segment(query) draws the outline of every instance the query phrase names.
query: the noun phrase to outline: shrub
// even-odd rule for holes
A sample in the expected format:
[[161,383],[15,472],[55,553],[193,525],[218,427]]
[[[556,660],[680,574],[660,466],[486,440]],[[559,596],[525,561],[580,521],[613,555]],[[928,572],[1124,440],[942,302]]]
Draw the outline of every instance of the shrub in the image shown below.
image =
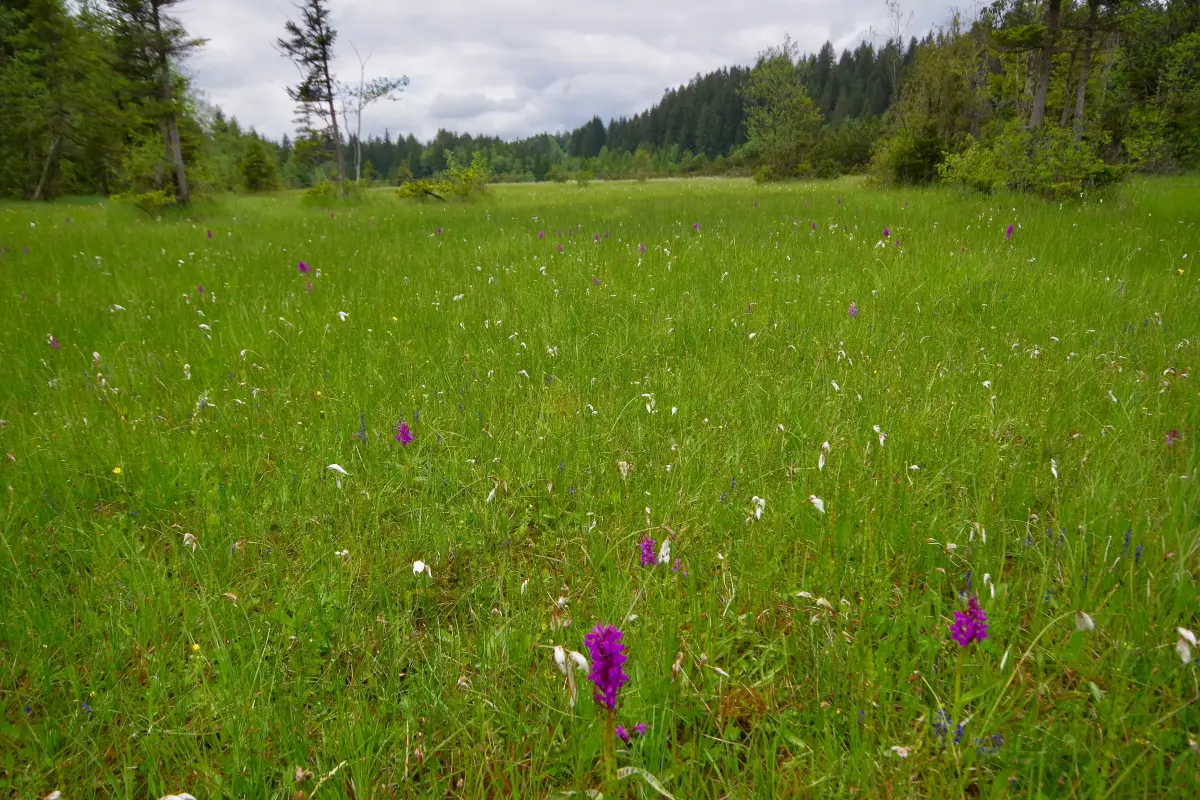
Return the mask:
[[939,169],[941,176],[946,180],[987,192],[1003,188],[1057,198],[1105,187],[1121,181],[1128,173],[1128,166],[1106,164],[1096,153],[1091,142],[1074,140],[1071,131],[1051,126],[1044,126],[1036,132],[1029,131],[1017,120],[1008,124],[1000,135],[989,146],[976,142],[962,152],[947,157]]

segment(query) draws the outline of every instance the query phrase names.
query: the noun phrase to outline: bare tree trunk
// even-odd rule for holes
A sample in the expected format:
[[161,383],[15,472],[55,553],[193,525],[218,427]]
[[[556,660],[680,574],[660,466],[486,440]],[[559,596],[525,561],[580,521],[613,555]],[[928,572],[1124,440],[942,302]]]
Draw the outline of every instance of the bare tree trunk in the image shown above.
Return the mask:
[[329,70],[328,51],[323,49],[322,56],[322,64],[325,80],[330,118],[335,147],[339,185],[344,188],[345,172],[344,151],[337,119],[332,81]]
[[176,198],[178,203],[187,205],[190,201],[190,190],[186,170],[186,166],[182,156],[181,143],[176,116],[171,112],[165,121],[168,151],[172,159],[175,174],[176,192]]
[[151,2],[152,16],[156,37],[155,44],[158,54],[158,64],[160,75],[160,101],[169,109],[164,115],[161,122],[166,155],[173,167],[175,175],[175,195],[178,203],[185,205],[190,202],[190,194],[176,117],[173,108],[170,71],[166,45],[162,38],[159,6]]
[[1071,93],[1071,87],[1070,82],[1075,73],[1075,65],[1078,55],[1079,47],[1072,48],[1070,60],[1063,84],[1062,103],[1062,107],[1060,116],[1059,127],[1065,127],[1069,119],[1073,106],[1068,100]]
[[39,181],[33,193],[32,198],[33,201],[38,201],[42,199],[51,174],[53,165],[57,162],[57,154],[61,141],[61,135],[55,135],[52,141],[44,162]]
[[1062,0],[1046,0],[1045,33],[1041,50],[1039,54],[1037,84],[1035,89],[1028,127],[1031,130],[1035,130],[1042,124],[1050,82],[1053,54],[1061,23],[1061,12]]
[[1075,142],[1081,141],[1085,118],[1085,107],[1087,87],[1095,51],[1094,43],[1097,24],[1097,12],[1098,0],[1089,0],[1089,14],[1083,47],[1083,61],[1080,68],[1074,111],[1073,136]]
[[1093,58],[1092,38],[1093,32],[1089,28],[1084,51],[1083,62],[1080,69],[1074,110],[1073,133],[1074,141],[1079,142],[1082,137],[1084,127],[1086,94]]

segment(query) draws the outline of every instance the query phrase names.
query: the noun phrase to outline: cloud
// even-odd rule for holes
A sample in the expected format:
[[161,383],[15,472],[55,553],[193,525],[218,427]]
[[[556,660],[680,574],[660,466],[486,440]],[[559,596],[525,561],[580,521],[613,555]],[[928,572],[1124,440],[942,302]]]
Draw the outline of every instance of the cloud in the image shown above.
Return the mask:
[[[369,108],[363,119],[363,134],[411,133],[427,141],[440,128],[509,138],[578,127],[597,113],[602,119],[635,114],[657,102],[666,90],[719,67],[751,63],[758,52],[791,34],[804,52],[816,52],[827,38],[840,50],[864,39],[882,42],[889,28],[882,0],[860,5],[831,0],[608,0],[604,3],[563,0],[441,0],[434,4],[397,3],[390,0],[331,0],[332,21],[339,34],[334,65],[341,81],[357,81],[361,70],[354,49],[367,59],[366,76],[406,74],[412,82],[397,103],[381,102]],[[186,65],[196,88],[244,125],[274,137],[293,132],[293,108],[283,88],[296,80],[296,70],[273,46],[293,8],[276,0],[188,0],[175,8],[190,34],[210,40]],[[948,4],[920,0],[909,5],[914,15],[905,35],[920,35],[949,16]]]

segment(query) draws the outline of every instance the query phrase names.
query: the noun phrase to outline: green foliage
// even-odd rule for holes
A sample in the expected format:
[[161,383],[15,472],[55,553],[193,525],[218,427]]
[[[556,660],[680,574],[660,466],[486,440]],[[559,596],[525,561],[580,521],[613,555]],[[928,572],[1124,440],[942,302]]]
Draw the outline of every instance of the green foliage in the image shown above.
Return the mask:
[[938,178],[940,166],[944,158],[943,144],[938,137],[930,135],[920,135],[903,127],[877,143],[871,163],[871,172],[876,181],[885,186],[926,184],[934,181]]
[[255,192],[273,190],[279,188],[278,165],[268,145],[256,136],[247,138],[239,167],[242,186],[248,191]]
[[396,190],[396,196],[402,199],[414,199],[420,202],[425,202],[431,199],[445,201],[445,186],[438,180],[426,178],[408,180]]
[[789,39],[780,47],[763,52],[742,89],[746,104],[746,125],[749,148],[758,156],[765,168],[758,173],[773,180],[798,177],[805,170],[801,168],[820,131],[821,117],[805,90],[801,76],[794,62],[794,46]]
[[1028,131],[1020,121],[1014,121],[990,144],[974,143],[961,153],[948,155],[939,170],[945,180],[988,192],[1001,188],[1059,198],[1076,195],[1084,191],[1104,188],[1122,180],[1128,172],[1126,167],[1107,164],[1097,155],[1091,143],[1074,141],[1070,131],[1047,125],[1034,132]]
[[302,192],[305,201],[311,204],[321,206],[331,206],[339,200],[342,194],[338,183],[328,180],[323,180]]
[[133,189],[114,195],[113,200],[140,210],[152,216],[176,203],[174,192],[163,189],[150,189],[143,191]]
[[576,183],[579,188],[587,188],[595,178],[594,174],[589,170],[579,170],[574,175]]

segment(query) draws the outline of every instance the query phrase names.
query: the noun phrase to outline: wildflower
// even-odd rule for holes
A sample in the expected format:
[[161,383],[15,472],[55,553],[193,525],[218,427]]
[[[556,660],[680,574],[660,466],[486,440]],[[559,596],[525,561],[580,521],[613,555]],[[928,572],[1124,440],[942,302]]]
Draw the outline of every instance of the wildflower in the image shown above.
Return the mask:
[[1175,648],[1183,663],[1188,664],[1192,659],[1191,647],[1192,648],[1197,646],[1197,639],[1193,632],[1186,628],[1178,627],[1177,632],[1179,637]]
[[814,232],[817,230],[817,225],[815,221],[811,221],[811,231]]
[[1079,611],[1076,615],[1076,627],[1078,631],[1083,632],[1094,631],[1096,626],[1094,620],[1085,612]]
[[1055,459],[1051,459],[1050,466],[1050,470],[1055,480],[1059,479],[1058,478],[1058,473],[1057,464]]
[[52,334],[48,334],[47,339],[47,343],[51,348],[56,350],[60,349],[61,345],[58,339]]
[[405,447],[415,439],[408,424],[402,420],[398,424],[396,429],[395,440]]
[[1166,433],[1165,440],[1166,446],[1169,447],[1173,446],[1181,437],[1178,429],[1174,428]]
[[198,284],[196,288],[197,293],[200,294],[204,294],[205,290],[203,284]]
[[696,222],[697,223],[693,223],[693,229],[698,232],[702,229],[700,223]]
[[656,541],[647,535],[640,540],[640,563],[642,567],[653,566],[655,562],[655,551]]
[[672,573],[681,573],[684,578],[688,577],[687,571],[680,559],[676,558],[672,568]]
[[830,443],[827,441],[821,445],[818,461],[818,465],[819,471],[823,471],[826,460],[826,456],[830,450]]
[[545,235],[544,230],[539,230],[538,234],[538,238],[539,240],[543,240]]
[[593,276],[591,281],[593,286],[599,286],[601,283],[600,279],[596,276]]
[[890,231],[888,227],[884,227],[882,231],[882,237],[887,240],[890,236]]
[[212,238],[213,240],[213,234],[211,230],[207,230],[206,232],[207,234],[207,238],[211,240]]
[[192,651],[196,653],[199,653],[201,649],[199,643],[193,643],[192,646]]
[[614,626],[600,623],[585,637],[584,641],[589,650],[593,667],[587,678],[595,684],[594,701],[610,710],[615,709],[618,694],[623,685],[629,681],[629,676],[623,672],[622,666],[627,660],[625,646],[622,641],[622,632]]
[[597,233],[598,234],[594,234],[594,243],[599,243],[600,239],[600,235]]
[[1013,235],[1014,230],[1014,226],[1010,223],[1007,227],[1005,234],[1005,240],[1011,240]]
[[671,560],[670,539],[665,539],[660,546],[657,558],[657,563],[662,564],[669,564]]
[[194,553],[198,545],[198,541],[194,534],[189,532],[183,534],[183,545],[190,548]]
[[112,473],[115,475],[119,475],[122,473],[122,469],[120,466],[116,466],[112,469]]
[[340,321],[345,322],[349,315],[349,313],[344,311],[338,311],[337,315]]
[[963,647],[969,646],[972,642],[980,642],[987,638],[987,618],[985,612],[979,605],[976,596],[971,596],[969,600],[968,611],[954,611],[955,621],[950,628],[950,633],[955,642]]
[[756,520],[761,519],[766,503],[765,498],[761,498],[757,496],[753,496],[751,501],[755,508],[754,511],[754,516]]
[[825,513],[825,506],[823,500],[811,494],[806,501],[811,503],[817,511],[823,514]]
[[645,735],[647,731],[647,724],[643,722],[636,724],[633,729],[634,734],[640,737]]
[[438,226],[436,229],[436,235],[441,236],[443,232],[442,226]]
[[847,313],[850,319],[855,319],[858,315],[858,308],[855,302],[851,302],[848,308]]
[[874,431],[877,435],[879,442],[881,449],[884,445],[888,436],[886,433],[882,432],[879,425],[874,425],[873,428]]
[[639,243],[639,252],[644,255],[646,251],[646,247],[645,243]]
[[900,758],[907,758],[910,753],[910,747],[896,746],[890,747],[890,752]]
[[614,734],[616,738],[626,743],[630,742],[630,734],[623,725],[617,725]]
[[311,293],[313,286],[310,280],[309,282],[306,282],[306,292]]
[[303,274],[307,274],[310,270],[310,267],[303,261],[298,261],[298,271]]
[[413,574],[417,576],[423,573],[427,575],[432,580],[432,571],[428,564],[419,559],[414,561],[412,565]]
[[328,464],[327,469],[336,473],[342,476],[348,476],[350,475],[344,468],[334,462],[333,464]]

